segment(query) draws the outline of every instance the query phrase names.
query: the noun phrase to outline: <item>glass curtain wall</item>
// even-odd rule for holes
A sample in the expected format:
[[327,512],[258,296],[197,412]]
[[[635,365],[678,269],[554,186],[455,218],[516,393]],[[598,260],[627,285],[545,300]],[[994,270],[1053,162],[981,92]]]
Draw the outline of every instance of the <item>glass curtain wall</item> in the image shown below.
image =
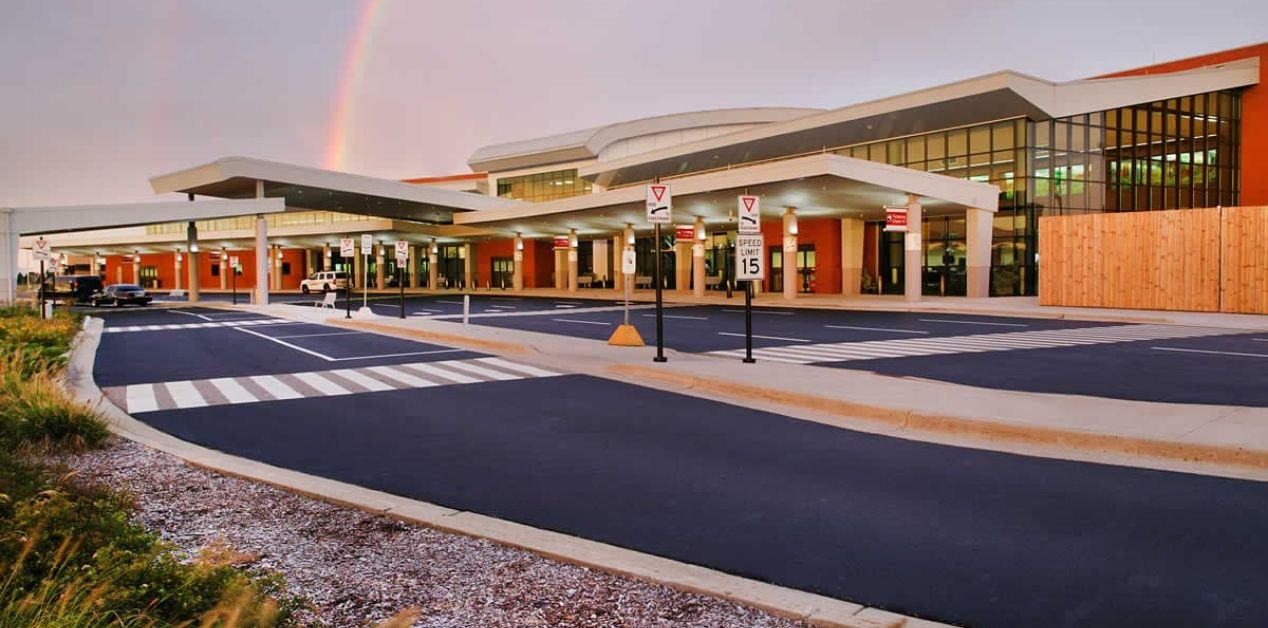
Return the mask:
[[563,170],[500,178],[497,182],[497,195],[501,197],[532,202],[540,202],[592,193],[592,183],[578,176],[577,169]]

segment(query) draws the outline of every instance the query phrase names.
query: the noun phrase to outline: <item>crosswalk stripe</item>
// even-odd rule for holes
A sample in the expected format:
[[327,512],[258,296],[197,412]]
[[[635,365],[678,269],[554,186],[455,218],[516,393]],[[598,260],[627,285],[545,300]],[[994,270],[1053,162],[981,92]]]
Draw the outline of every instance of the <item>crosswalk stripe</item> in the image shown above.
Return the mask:
[[151,384],[142,384],[138,385],[129,385],[126,389],[126,399],[128,408],[130,412],[146,412],[158,409],[157,401],[154,395],[154,386]]
[[522,379],[521,375],[506,372],[488,368],[469,363],[457,361],[447,362],[445,366],[449,368],[482,376],[497,380],[507,380]]
[[534,377],[550,377],[558,374],[551,371],[526,365],[518,364],[497,358],[492,357],[480,358],[475,361],[496,366],[496,367]]
[[341,395],[350,394],[350,391],[323,377],[317,373],[307,372],[305,373],[297,373],[293,376],[304,382],[318,391],[327,395]]
[[258,400],[236,381],[231,378],[216,378],[209,381],[226,399],[230,404],[243,403],[249,403]]
[[339,369],[330,372],[336,375],[344,378],[373,392],[391,390],[395,390],[394,387],[376,379],[367,376],[353,369]]
[[412,370],[420,371],[426,374],[433,375],[461,384],[479,382],[479,379],[466,375],[441,368],[431,363],[411,363],[413,364],[403,365]]
[[373,366],[366,369],[372,372],[377,373],[391,379],[412,387],[425,387],[438,385],[435,382],[422,379],[410,374],[388,366]]
[[172,324],[136,325],[132,325],[113,327],[105,327],[102,333],[115,333],[149,331],[183,330],[225,327],[233,327],[267,325],[289,322],[283,319],[251,319],[243,320]]
[[[1056,348],[1245,333],[1239,330],[1149,324],[1145,325],[1112,325],[1099,327],[1005,332],[970,335],[811,344],[784,345],[754,349],[754,356],[773,361],[806,364],[811,363],[927,356],[948,354]],[[720,350],[711,354],[731,357],[744,355],[741,350]]]
[[249,379],[261,387],[271,395],[275,399],[289,399],[302,398],[301,394],[285,384],[274,376],[266,375],[254,376]]
[[165,384],[168,393],[179,408],[204,407],[207,403],[191,381],[185,381],[169,382]]

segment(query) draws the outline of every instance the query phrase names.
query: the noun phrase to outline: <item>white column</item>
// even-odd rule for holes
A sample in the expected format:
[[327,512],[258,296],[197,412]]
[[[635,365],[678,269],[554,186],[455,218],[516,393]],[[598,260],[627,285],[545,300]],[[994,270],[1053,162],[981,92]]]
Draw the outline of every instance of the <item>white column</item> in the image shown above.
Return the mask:
[[353,268],[354,276],[353,284],[358,288],[364,288],[366,283],[366,274],[364,270],[365,251],[360,245],[359,238],[356,242]]
[[860,294],[864,254],[865,232],[865,222],[860,218],[843,218],[841,223],[842,249],[841,247],[842,295],[855,296]]
[[386,287],[385,278],[386,274],[385,263],[385,249],[383,243],[380,242],[377,246],[375,253],[376,267],[376,288],[383,289]]
[[522,291],[524,282],[523,271],[524,242],[521,234],[517,233],[513,239],[513,291],[518,292]]
[[227,249],[222,249],[220,259],[220,289],[225,291],[228,287],[228,273],[236,271],[229,266],[229,255]]
[[464,255],[464,282],[466,289],[474,290],[478,287],[474,284],[477,280],[477,271],[476,246],[469,243],[463,245]]
[[191,304],[200,301],[199,252],[190,250],[188,259],[187,270],[189,275],[188,286],[188,300]]
[[966,208],[967,284],[967,297],[989,297],[991,256],[993,233],[993,212],[975,208]]
[[908,194],[907,213],[907,225],[908,231],[904,236],[904,301],[909,302],[918,302],[923,298],[921,294],[923,279],[922,209],[916,194]]
[[16,302],[17,290],[16,278],[18,270],[18,234],[13,227],[13,210],[6,208],[0,208],[0,302],[11,304]]
[[783,219],[783,246],[782,251],[783,295],[785,299],[795,299],[799,289],[797,267],[798,229],[794,208],[787,207]]
[[704,297],[705,285],[705,249],[704,242],[705,228],[703,218],[698,216],[694,224],[692,250],[692,294],[697,297]]
[[408,249],[409,287],[415,289],[420,288],[420,277],[417,252],[418,252],[418,246],[410,245]]
[[139,285],[141,284],[139,273],[140,263],[140,253],[134,253],[132,265],[132,283]]
[[576,292],[578,288],[578,243],[575,229],[570,229],[569,234],[569,246],[567,250],[567,286],[569,292]]
[[182,251],[178,248],[175,252],[173,260],[174,260],[174,290],[181,290],[182,259]]
[[619,292],[623,291],[624,287],[624,275],[621,269],[623,251],[625,250],[626,244],[622,233],[612,238],[613,263],[612,273],[613,281],[613,287]]
[[[268,265],[268,255],[267,222],[263,214],[257,214],[255,240],[255,256],[256,274],[254,303],[258,305],[265,305],[269,303],[269,290],[267,281]],[[264,184],[263,180],[256,180],[256,198],[260,199],[264,198]]]
[[[328,271],[332,270],[332,256],[330,244],[328,242],[323,244],[322,259],[322,263],[321,267],[323,271]],[[311,268],[307,271],[311,274],[315,270]]]
[[438,245],[433,238],[428,247],[429,273],[429,289],[433,291],[439,289],[438,282]]

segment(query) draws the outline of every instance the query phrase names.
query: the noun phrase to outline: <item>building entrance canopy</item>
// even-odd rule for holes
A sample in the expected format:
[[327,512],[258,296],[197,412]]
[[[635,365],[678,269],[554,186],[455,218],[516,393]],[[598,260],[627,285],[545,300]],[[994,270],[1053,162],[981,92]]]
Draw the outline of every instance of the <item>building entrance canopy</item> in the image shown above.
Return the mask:
[[[909,193],[917,196],[927,216],[961,213],[968,207],[995,213],[998,206],[999,187],[991,185],[831,154],[822,154],[673,179],[661,179],[673,189],[675,221],[686,224],[700,216],[707,226],[729,228],[734,224],[736,194],[761,194],[765,213],[772,220],[788,206],[804,217],[844,217],[880,220],[885,205],[907,205]],[[478,227],[509,235],[517,233],[525,237],[549,236],[574,230],[581,235],[605,236],[621,231],[627,224],[646,229],[644,186],[638,185],[600,193],[504,209],[454,215],[455,225]]]

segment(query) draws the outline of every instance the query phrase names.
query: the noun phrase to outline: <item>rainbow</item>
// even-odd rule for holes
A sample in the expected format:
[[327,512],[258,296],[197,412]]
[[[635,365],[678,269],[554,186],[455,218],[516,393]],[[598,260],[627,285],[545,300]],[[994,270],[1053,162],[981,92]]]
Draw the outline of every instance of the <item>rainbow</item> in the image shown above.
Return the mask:
[[381,0],[362,0],[355,31],[347,50],[335,99],[335,110],[330,123],[326,145],[324,163],[325,168],[332,170],[342,170],[346,165],[348,146],[348,128],[352,117],[353,97],[361,77],[367,44],[381,6]]

